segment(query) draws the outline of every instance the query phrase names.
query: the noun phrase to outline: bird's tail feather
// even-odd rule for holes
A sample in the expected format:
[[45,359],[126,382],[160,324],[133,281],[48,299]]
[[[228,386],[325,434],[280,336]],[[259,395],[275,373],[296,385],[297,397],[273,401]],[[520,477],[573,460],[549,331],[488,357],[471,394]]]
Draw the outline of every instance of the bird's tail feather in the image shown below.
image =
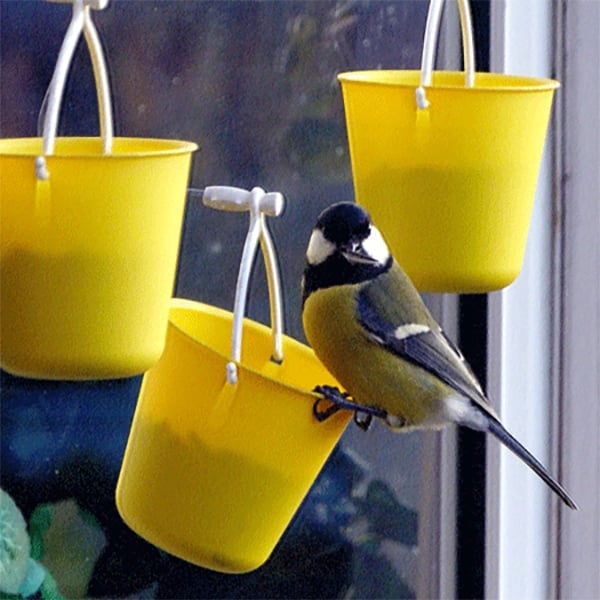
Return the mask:
[[563,487],[551,476],[543,465],[514,437],[508,432],[500,422],[493,418],[489,418],[489,426],[488,431],[528,465],[561,499],[569,508],[576,510],[578,507]]

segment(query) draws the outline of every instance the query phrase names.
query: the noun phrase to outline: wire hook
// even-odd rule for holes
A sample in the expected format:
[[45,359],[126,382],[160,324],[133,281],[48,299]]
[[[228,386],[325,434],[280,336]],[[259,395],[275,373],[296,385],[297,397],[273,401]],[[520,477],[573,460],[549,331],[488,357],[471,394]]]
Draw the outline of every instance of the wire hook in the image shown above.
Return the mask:
[[207,206],[220,210],[239,212],[249,210],[250,218],[248,231],[244,245],[236,287],[232,332],[231,359],[226,368],[227,380],[232,385],[237,383],[237,365],[241,360],[241,349],[243,325],[251,270],[254,257],[259,244],[264,258],[268,281],[273,343],[272,360],[279,363],[283,361],[283,319],[280,280],[275,249],[266,222],[266,216],[279,216],[284,210],[284,196],[277,192],[266,193],[262,188],[256,187],[250,191],[228,186],[208,186],[203,193],[203,203]]

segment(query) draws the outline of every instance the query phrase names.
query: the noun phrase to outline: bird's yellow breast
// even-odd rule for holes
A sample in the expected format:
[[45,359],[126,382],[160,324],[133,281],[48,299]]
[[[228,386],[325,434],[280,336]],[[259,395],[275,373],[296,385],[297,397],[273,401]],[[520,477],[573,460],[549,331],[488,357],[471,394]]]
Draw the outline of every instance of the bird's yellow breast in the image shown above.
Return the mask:
[[449,394],[447,387],[431,378],[413,377],[420,369],[384,349],[363,330],[357,320],[356,309],[356,297],[359,285],[349,286],[336,286],[315,291],[306,300],[303,312],[303,323],[307,340],[321,361],[357,403],[377,407],[385,410],[407,426],[432,425],[437,422],[437,415],[442,409],[442,399]]

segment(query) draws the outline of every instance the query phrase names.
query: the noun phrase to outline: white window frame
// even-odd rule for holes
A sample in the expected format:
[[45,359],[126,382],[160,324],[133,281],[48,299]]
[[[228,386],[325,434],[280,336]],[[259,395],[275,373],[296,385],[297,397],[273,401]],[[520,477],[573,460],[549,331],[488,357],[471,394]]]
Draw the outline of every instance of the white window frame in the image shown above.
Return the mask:
[[559,132],[561,141],[558,165],[560,175],[561,223],[563,234],[561,246],[562,265],[560,318],[557,323],[557,334],[561,342],[557,392],[562,415],[557,428],[560,444],[559,464],[566,485],[571,489],[580,506],[579,514],[556,515],[552,525],[554,550],[551,595],[562,598],[600,598],[600,281],[600,82],[598,76],[598,62],[600,58],[600,3],[587,0],[561,0],[558,13],[559,49],[557,65],[561,79],[565,84],[565,93],[560,104]]
[[495,445],[488,444],[488,488],[486,560],[486,598],[600,598],[600,508],[600,434],[600,284],[599,133],[600,97],[597,73],[600,12],[598,3],[575,0],[552,2],[548,0],[492,0],[491,70],[539,76],[557,76],[564,84],[556,98],[555,117],[542,166],[524,267],[515,285],[489,296],[488,388],[509,428],[560,478],[582,508],[578,514],[563,508],[521,464]]

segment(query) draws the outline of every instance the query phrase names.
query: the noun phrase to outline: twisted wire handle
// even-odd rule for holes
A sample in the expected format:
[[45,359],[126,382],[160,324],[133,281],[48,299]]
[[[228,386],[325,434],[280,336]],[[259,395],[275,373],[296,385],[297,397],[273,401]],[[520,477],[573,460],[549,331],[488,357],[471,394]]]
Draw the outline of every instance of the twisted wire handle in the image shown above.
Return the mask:
[[108,154],[112,151],[113,135],[113,122],[109,83],[106,65],[99,36],[91,18],[91,10],[103,10],[108,4],[108,0],[46,0],[50,2],[72,3],[73,13],[58,55],[57,63],[51,80],[43,107],[42,129],[43,143],[43,155],[35,159],[37,179],[44,180],[50,177],[44,156],[53,155],[59,116],[66,80],[78,41],[83,33],[90,53],[93,69],[97,95],[101,136],[103,141],[103,153]]
[[241,360],[241,351],[243,324],[248,293],[249,281],[253,260],[259,244],[264,258],[268,282],[273,343],[272,360],[279,363],[283,361],[283,320],[281,287],[275,248],[266,223],[266,216],[280,216],[284,207],[284,196],[276,192],[267,193],[257,186],[250,191],[228,186],[210,186],[204,189],[202,201],[205,205],[220,210],[239,212],[248,210],[250,214],[249,228],[245,241],[236,285],[230,361],[226,367],[227,378],[230,384],[237,384],[237,365]]
[[[442,11],[444,0],[430,0],[425,33],[421,64],[421,71],[420,84],[416,91],[416,101],[419,109],[426,109],[430,104],[426,95],[426,87],[431,85],[436,53],[436,44],[438,38]],[[463,47],[463,57],[465,69],[465,87],[473,87],[475,76],[474,46],[472,22],[468,0],[457,0],[459,9]]]

